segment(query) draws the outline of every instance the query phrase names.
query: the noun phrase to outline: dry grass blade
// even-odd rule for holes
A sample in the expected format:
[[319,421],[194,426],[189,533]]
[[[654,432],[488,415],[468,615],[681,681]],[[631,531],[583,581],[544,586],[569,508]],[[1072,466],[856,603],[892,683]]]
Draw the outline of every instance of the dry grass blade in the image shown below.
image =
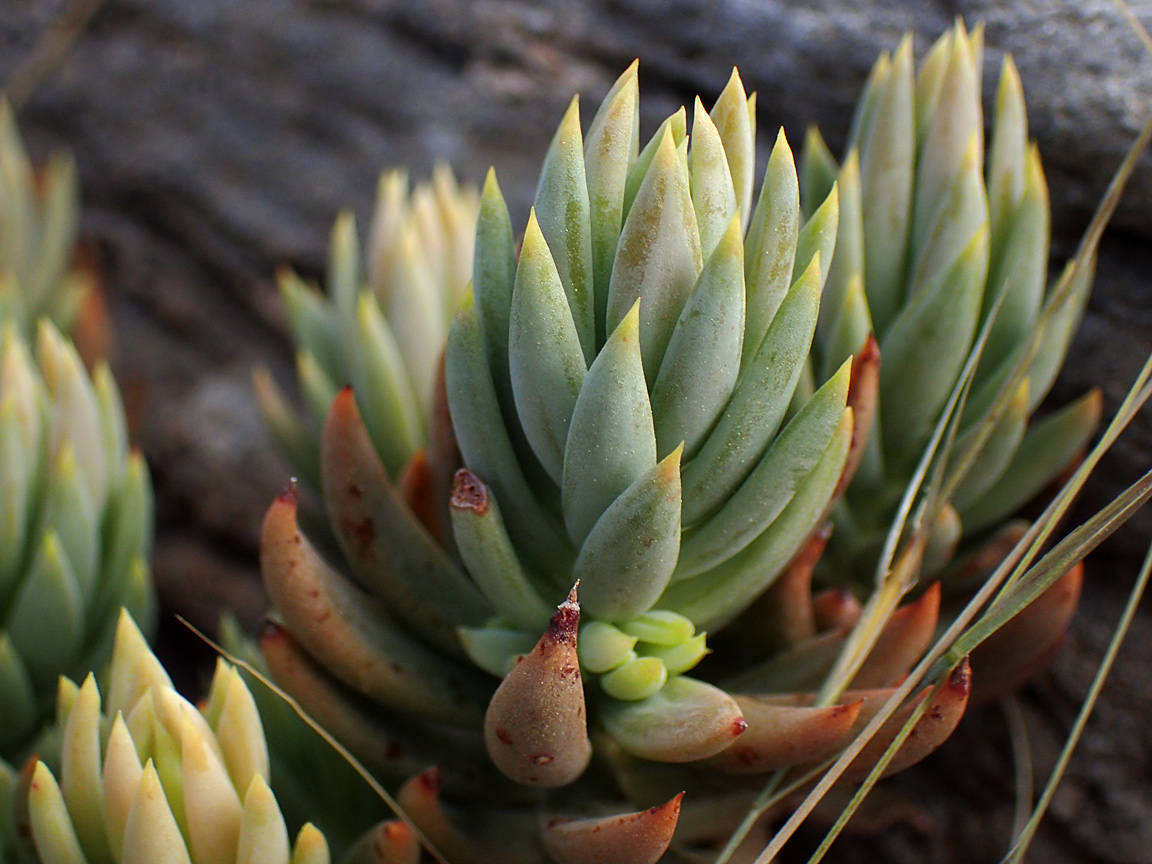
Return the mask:
[[411,829],[432,858],[439,864],[451,864],[445,857],[415,824],[400,806],[395,799],[347,749],[309,716],[294,698],[280,688],[258,669],[246,661],[231,654],[181,616],[177,615],[177,619],[194,634],[230,663],[246,671],[291,707],[295,713],[347,762],[364,780],[375,794],[379,796],[404,824]]
[[1014,843],[1022,836],[1033,808],[1034,772],[1030,739],[1025,716],[1015,695],[1010,695],[1002,699],[1001,706],[1004,713],[1013,755],[1016,779],[1016,800],[1011,837]]
[[1150,545],[1141,569],[1099,668],[1055,767],[1031,816],[1013,847],[1003,860],[1001,864],[1020,864],[1048,807],[1093,709],[1135,615],[1152,573],[1152,545]]

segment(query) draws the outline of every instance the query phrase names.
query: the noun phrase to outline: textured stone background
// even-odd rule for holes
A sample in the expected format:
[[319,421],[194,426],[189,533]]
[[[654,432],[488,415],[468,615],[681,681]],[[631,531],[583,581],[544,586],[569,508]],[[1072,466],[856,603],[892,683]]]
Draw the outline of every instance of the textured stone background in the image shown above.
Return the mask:
[[[332,219],[342,205],[366,218],[380,168],[406,162],[419,177],[442,158],[473,182],[494,164],[518,222],[525,216],[540,157],[572,91],[592,106],[632,58],[640,57],[646,134],[663,116],[698,93],[712,100],[736,63],[749,89],[758,89],[762,145],[782,123],[797,144],[808,122],[819,122],[834,149],[842,142],[857,93],[875,56],[911,28],[921,50],[958,15],[987,22],[986,93],[991,91],[1002,52],[1014,53],[1028,96],[1032,128],[1045,159],[1056,213],[1056,258],[1067,257],[1119,158],[1152,107],[1152,59],[1110,2],[1029,2],[686,0],[423,0],[5,0],[0,9],[0,82],[20,82],[46,43],[61,49],[21,109],[20,122],[35,154],[65,146],[76,154],[84,188],[86,233],[100,248],[117,335],[117,368],[130,405],[136,438],[149,457],[157,487],[159,528],[155,568],[166,605],[210,626],[220,605],[233,605],[250,624],[263,610],[254,556],[260,514],[286,476],[262,434],[248,384],[251,366],[262,361],[288,381],[289,354],[271,275],[280,262],[318,273]],[[1147,862],[1152,847],[1151,698],[1147,661],[1152,619],[1143,613],[1031,860],[1057,862]],[[969,719],[948,748],[884,792],[888,799],[835,849],[838,861],[998,861],[1011,821],[1010,753],[1001,714],[992,708]],[[1095,295],[1058,392],[1066,397],[1098,382],[1114,407],[1151,346],[1152,170],[1146,157],[1106,243]],[[1057,668],[1022,696],[1041,772],[1050,764],[1121,606],[1149,520],[1141,520],[1096,561],[1075,631]],[[1097,503],[1148,464],[1152,434],[1146,419],[1123,443],[1087,497]],[[95,10],[71,44],[54,36],[68,6]],[[188,644],[169,634],[172,652]]]

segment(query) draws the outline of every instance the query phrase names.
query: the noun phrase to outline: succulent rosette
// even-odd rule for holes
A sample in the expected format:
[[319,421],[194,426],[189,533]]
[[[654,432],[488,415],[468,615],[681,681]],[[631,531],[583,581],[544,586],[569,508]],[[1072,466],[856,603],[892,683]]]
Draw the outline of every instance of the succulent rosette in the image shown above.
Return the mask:
[[125,606],[149,629],[155,613],[148,561],[152,535],[152,497],[146,465],[140,453],[129,450],[120,395],[106,365],[99,364],[90,378],[75,349],[48,322],[40,322],[33,356],[15,324],[6,324],[0,336],[0,556],[0,705],[4,705],[4,720],[0,725],[0,754],[14,762],[22,758],[42,724],[50,717],[58,675],[79,676],[106,663],[120,607]]
[[40,864],[89,864],[93,862],[223,864],[327,864],[330,855],[323,834],[307,824],[291,844],[275,798],[268,785],[268,751],[255,701],[237,670],[219,661],[206,702],[199,710],[175,691],[169,678],[126,611],[119,616],[106,692],[103,696],[91,673],[80,686],[62,677],[58,697],[59,765],[55,771],[43,761],[29,761],[19,788],[21,834]]
[[[941,572],[959,548],[970,557],[985,540],[998,544],[1021,531],[1005,523],[1064,471],[1095,432],[1102,406],[1098,390],[1035,421],[1033,415],[1055,381],[1090,291],[1094,261],[1090,254],[1048,289],[1050,213],[1048,191],[1038,149],[1029,139],[1022,85],[1010,55],[1003,60],[993,114],[993,133],[986,153],[981,98],[983,28],[968,33],[960,23],[933,46],[915,75],[910,37],[876,63],[858,107],[843,163],[838,166],[816,132],[810,133],[802,162],[802,200],[815,208],[836,180],[841,205],[838,235],[814,341],[813,366],[817,379],[832,372],[874,332],[882,358],[874,428],[851,486],[834,511],[834,530],[821,570],[828,579],[870,585],[882,545],[921,455],[974,347],[980,351],[952,450],[954,461],[979,434],[987,438],[935,521],[923,572]],[[1021,363],[1025,370],[991,415],[990,410]]]
[[[437,844],[483,861],[514,845],[527,860],[589,861],[597,842],[635,832],[635,861],[656,861],[679,818],[681,840],[711,841],[726,823],[705,815],[718,788],[746,796],[766,772],[814,764],[836,751],[870,718],[925,649],[935,628],[940,591],[931,589],[895,614],[838,699],[813,701],[861,608],[843,591],[813,594],[810,576],[827,536],[820,529],[863,455],[880,374],[876,344],[865,339],[806,391],[809,357],[838,236],[839,194],[835,184],[805,219],[792,152],[781,131],[760,184],[754,183],[755,104],[735,74],[710,112],[696,101],[691,134],[682,108],[640,148],[636,66],[619,78],[583,134],[575,100],[552,141],[520,247],[494,175],[489,175],[480,199],[471,283],[448,332],[440,386],[433,379],[425,442],[402,462],[381,448],[357,383],[335,394],[320,436],[318,472],[328,517],[351,579],[299,530],[296,493],[288,489],[270,508],[263,527],[262,570],[281,623],[264,633],[264,656],[276,679],[383,780],[402,783],[414,819]],[[934,704],[888,769],[908,765],[943,741],[963,712],[969,687],[966,665],[934,693]],[[514,805],[527,794],[516,788],[557,789],[549,799],[558,810],[620,809],[620,791],[650,812],[538,824]],[[507,816],[515,844],[465,834],[450,816],[463,800],[471,811]],[[910,702],[852,768],[863,777],[914,708]],[[442,767],[433,777],[419,770],[433,760]]]

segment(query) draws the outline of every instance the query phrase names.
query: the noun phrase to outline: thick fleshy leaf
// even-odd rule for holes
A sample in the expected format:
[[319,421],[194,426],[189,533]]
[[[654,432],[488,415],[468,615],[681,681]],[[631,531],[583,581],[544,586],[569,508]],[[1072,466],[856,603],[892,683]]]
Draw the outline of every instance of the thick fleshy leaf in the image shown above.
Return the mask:
[[940,583],[936,582],[918,599],[901,607],[892,614],[873,647],[849,685],[849,689],[872,689],[892,686],[910,671],[930,645],[934,636],[939,615],[941,593]]
[[515,626],[531,631],[537,631],[546,625],[551,616],[551,609],[521,566],[514,546],[505,529],[496,500],[478,477],[466,469],[461,469],[456,476],[450,504],[451,519],[459,552],[469,572],[497,613]]
[[[615,329],[589,370],[573,411],[565,453],[561,497],[565,524],[574,544],[582,544],[595,523],[617,496],[656,464],[656,442],[641,357],[641,301],[637,301]],[[497,489],[493,489],[502,503],[508,499]]]
[[284,820],[272,791],[262,777],[256,776],[246,792],[235,860],[236,864],[289,864],[290,856],[289,840]]
[[276,682],[295,698],[315,721],[358,756],[365,766],[383,781],[398,782],[422,770],[430,760],[450,755],[453,764],[470,767],[483,756],[482,742],[476,741],[475,752],[469,753],[462,749],[440,727],[435,731],[436,740],[434,749],[404,728],[376,704],[354,694],[324,671],[306,653],[287,630],[271,622],[267,622],[260,636],[261,651]]
[[747,725],[735,700],[725,692],[701,681],[683,676],[677,676],[669,679],[660,691],[644,700],[628,702],[606,699],[601,706],[601,718],[607,733],[629,754],[659,762],[691,762],[709,757],[729,746],[745,729]]
[[114,860],[122,861],[124,834],[135,793],[144,772],[136,748],[122,715],[117,712],[110,731],[105,751],[101,784],[104,813],[107,835]]
[[638,64],[635,60],[617,80],[601,104],[589,127],[585,142],[584,157],[589,199],[592,252],[595,290],[596,344],[602,344],[606,337],[605,320],[608,289],[618,239],[623,222],[624,189],[630,167],[637,157],[639,142],[639,125],[637,71]]
[[251,693],[236,669],[221,663],[216,670],[212,689],[219,700],[219,713],[212,724],[224,765],[233,786],[238,790],[247,789],[253,778],[258,775],[268,780],[270,776],[270,756],[258,709]]
[[742,342],[745,294],[743,275],[743,252],[737,219],[733,217],[701,274],[692,295],[681,313],[652,388],[651,401],[658,456],[662,458],[682,443],[690,459],[711,429],[734,389],[739,371]]
[[[55,534],[49,532],[40,544],[27,577],[12,606],[8,634],[34,682],[42,686],[54,680],[62,669],[69,669],[81,650],[85,636],[83,598],[75,575]],[[51,622],[52,639],[44,639],[45,622]]]
[[1029,166],[1029,149],[1027,119],[1022,84],[1012,57],[1006,54],[1002,62],[996,100],[994,132],[989,149],[987,182],[990,222],[992,260],[997,261],[1007,239],[1017,206],[1024,192]]
[[197,862],[208,862],[212,864],[230,864],[235,861],[243,810],[240,798],[225,768],[212,748],[191,723],[186,722],[181,735],[182,751],[182,775],[185,791],[185,812],[187,819],[191,851]]
[[253,370],[252,381],[257,404],[263,423],[278,451],[307,486],[313,489],[320,489],[320,478],[317,435],[304,424],[293,407],[277,385],[266,367],[259,367]]
[[[947,275],[925,290],[899,314],[881,342],[882,363],[880,372],[881,434],[886,458],[903,466],[919,456],[917,447],[927,439],[938,414],[954,385],[971,344],[979,312],[981,293],[987,266],[987,230],[980,229]],[[934,358],[934,362],[925,364],[924,357]]]
[[739,553],[713,569],[692,578],[672,583],[661,598],[660,606],[686,616],[700,628],[714,631],[730,621],[750,604],[779,574],[798,550],[826,512],[845,463],[853,425],[851,409],[845,409],[835,435],[814,467],[780,515],[754,540]]
[[262,569],[270,597],[296,637],[316,659],[351,688],[395,709],[435,716],[447,723],[466,724],[480,720],[490,691],[483,678],[434,651],[402,629],[370,598],[325,564],[297,527],[295,495],[281,495],[270,507],[263,527],[261,555]]
[[589,616],[608,621],[623,621],[647,611],[657,601],[671,577],[680,547],[680,466],[681,448],[677,449],[624,490],[599,518],[583,544],[573,569],[573,576],[580,583],[582,604]]
[[1005,519],[1038,494],[1063,471],[1088,442],[1098,426],[1102,409],[1102,393],[1098,390],[1092,390],[1082,398],[1040,420],[1026,432],[1011,461],[994,485],[979,498],[960,511],[965,530],[971,533],[983,530]]
[[[983,166],[983,123],[980,99],[980,71],[975,65],[971,46],[962,23],[944,37],[948,42],[948,55],[931,109],[924,112],[928,124],[920,147],[913,198],[910,260],[917,261],[928,242],[928,237],[938,219],[938,211],[945,203],[957,177],[965,170],[962,166],[970,161],[977,166]],[[974,140],[974,153],[968,152]],[[921,116],[918,103],[916,115]]]
[[826,354],[830,346],[832,333],[836,328],[839,314],[843,308],[851,284],[862,279],[864,266],[864,227],[862,211],[858,153],[853,149],[846,158],[837,180],[838,217],[836,242],[821,300],[820,316],[817,327],[817,343]]
[[[664,140],[666,134],[671,134],[674,147],[679,148],[687,138],[686,110],[682,107],[663,121],[649,141],[630,164],[624,190],[622,217],[624,225],[631,208],[642,184],[648,176],[653,162]],[[612,328],[609,323],[607,333]],[[618,250],[613,249],[614,256]]]
[[775,434],[784,416],[809,350],[817,318],[821,286],[819,261],[815,259],[802,277],[794,284],[763,339],[756,359],[741,376],[728,406],[696,456],[684,466],[682,474],[684,502],[683,521],[685,525],[693,524],[716,510],[746,478]]
[[353,357],[352,382],[375,447],[392,477],[396,476],[418,446],[422,435],[422,423],[418,397],[412,386],[397,341],[374,296],[366,292],[360,295],[356,308],[355,333],[349,335]]
[[122,864],[191,864],[191,860],[161,783],[155,766],[150,759],[144,768],[125,827]]
[[84,850],[85,857],[90,864],[112,864],[112,856],[106,831],[102,789],[100,714],[101,702],[95,679],[90,672],[81,688],[65,725],[61,747],[61,790],[68,807],[73,826]]
[[809,217],[826,198],[835,183],[840,168],[816,125],[810,125],[807,129],[802,149],[798,175],[799,179],[802,213],[805,217]]
[[702,258],[685,157],[675,143],[671,130],[666,130],[624,223],[613,267],[606,313],[606,327],[610,332],[615,330],[638,300],[642,300],[640,311],[640,340],[645,376],[653,381],[680,313],[691,293],[702,267]]
[[79,474],[77,463],[70,443],[64,442],[52,462],[44,508],[37,534],[53,532],[60,542],[61,550],[71,567],[85,605],[91,603],[95,592],[100,549],[97,515],[94,505]]
[[[542,167],[533,210],[539,229],[547,245],[570,309],[570,315],[587,364],[596,355],[593,268],[589,194],[585,171],[583,142],[581,137],[578,97],[574,97],[552,140]],[[514,337],[519,329],[513,314],[509,337]],[[523,267],[525,253],[522,249],[520,262]]]
[[501,502],[503,516],[511,537],[529,561],[547,572],[553,568],[562,569],[566,559],[570,560],[575,555],[561,529],[554,527],[549,515],[537,499],[524,475],[500,413],[496,392],[485,359],[485,348],[476,306],[466,298],[456,316],[449,332],[445,357],[446,385],[453,426],[465,465],[479,476]]
[[[692,138],[688,157],[692,200],[698,228],[703,259],[707,260],[737,212],[738,206],[724,146],[715,125],[698,97],[694,103]],[[742,224],[737,217],[737,236],[742,235]]]
[[30,785],[28,806],[32,836],[36,852],[44,864],[88,864],[72,824],[68,810],[56,780],[49,768],[41,761],[37,761]]
[[1026,154],[1027,183],[1018,205],[1011,211],[1011,222],[1001,228],[1003,236],[990,235],[994,241],[999,241],[1000,249],[993,249],[985,299],[985,312],[1002,296],[994,322],[987,338],[977,373],[978,381],[982,371],[994,369],[1011,355],[1016,346],[1027,342],[1035,328],[1043,299],[1049,247],[1050,211],[1047,188],[1037,148],[1033,147]]
[[755,144],[755,97],[749,98],[746,94],[738,72],[734,67],[727,84],[710,112],[710,118],[715,125],[723,144],[734,189],[736,202],[740,210],[742,228],[746,228],[751,212],[751,200],[753,192],[756,155]]
[[551,819],[541,832],[544,845],[550,857],[559,864],[656,864],[670,844],[679,816],[682,793],[664,804],[642,811],[597,818],[579,819]]
[[484,184],[476,230],[472,288],[476,312],[482,333],[483,356],[490,371],[502,411],[509,417],[514,416],[513,401],[508,364],[509,319],[516,268],[516,248],[507,207],[497,182],[494,169],[490,169]]
[[872,317],[880,333],[885,332],[904,299],[906,253],[909,236],[913,176],[916,147],[913,99],[914,81],[911,37],[906,37],[894,53],[889,70],[873,104],[868,128],[856,143],[860,156],[862,211],[867,230],[864,236],[864,281]]
[[729,747],[707,761],[706,767],[732,773],[765,773],[821,759],[829,755],[844,742],[860,711],[861,702],[821,707],[787,704],[791,700],[768,697],[736,695],[735,699],[748,725],[744,733]]
[[40,722],[40,711],[36,694],[29,673],[6,632],[0,632],[0,704],[5,705],[5,721],[0,726],[0,748],[5,752],[11,752],[36,730]]
[[[970,665],[966,659],[951,674],[885,769],[883,776],[890,776],[918,762],[942,744],[950,735],[964,714],[971,687]],[[841,776],[840,782],[846,784],[858,783],[870,773],[911,715],[919,702],[929,694],[932,688],[927,688],[918,697],[894,713],[869,742]],[[863,706],[856,724],[867,723],[887,698],[881,697]],[[854,698],[850,690],[844,698]]]
[[481,622],[489,613],[489,606],[475,586],[428,533],[401,500],[378,459],[359,416],[352,393],[345,388],[333,404],[321,440],[324,493],[330,521],[349,563],[362,582],[393,610],[442,649],[451,652],[456,649],[455,626]]
[[574,587],[567,600],[561,604],[535,648],[516,665],[503,681],[489,703],[484,722],[485,740],[489,756],[504,775],[521,784],[544,788],[568,785],[583,773],[591,756],[591,745],[587,736],[584,694],[576,648],[580,611]]
[[840,425],[849,389],[851,366],[847,361],[837,373],[817,391],[774,441],[749,476],[718,512],[684,539],[674,579],[685,579],[710,569],[738,553],[763,532],[784,510],[824,453]]
[[748,231],[745,249],[745,277],[747,297],[744,344],[744,357],[746,362],[754,357],[792,282],[793,266],[800,223],[800,202],[797,176],[793,156],[783,129],[781,127],[769,159],[755,212]]
[[[581,348],[581,338],[572,316],[572,299],[568,297],[534,211],[529,219],[518,263],[510,313],[509,363],[512,386],[519,422],[536,456],[553,481],[560,483],[570,419],[587,370],[585,357],[592,354],[591,345]],[[584,296],[588,303],[586,328],[592,328],[590,298]]]

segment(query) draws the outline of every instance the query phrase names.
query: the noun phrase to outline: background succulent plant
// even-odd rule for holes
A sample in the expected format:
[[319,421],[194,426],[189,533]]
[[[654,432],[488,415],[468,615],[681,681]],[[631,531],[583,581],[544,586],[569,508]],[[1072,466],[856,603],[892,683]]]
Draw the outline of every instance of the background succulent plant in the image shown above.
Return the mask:
[[111,652],[113,631],[120,606],[128,607],[147,630],[155,615],[148,561],[152,532],[152,502],[147,469],[141,454],[128,449],[123,409],[115,382],[104,363],[89,378],[75,349],[46,321],[39,323],[34,358],[15,324],[6,324],[0,342],[0,513],[0,691],[5,711],[0,730],[0,755],[18,760],[51,712],[57,678],[100,668]]
[[[924,570],[938,572],[958,549],[1004,529],[1005,522],[1056,478],[1085,446],[1099,422],[1101,402],[1098,390],[1034,423],[1030,418],[1052,387],[1091,289],[1094,255],[1081,262],[1066,292],[1047,289],[1050,217],[1047,187],[1038,150],[1029,140],[1022,85],[1010,55],[1004,59],[994,109],[993,133],[986,155],[981,94],[983,28],[968,33],[961,23],[935,43],[914,75],[911,38],[878,60],[859,103],[843,164],[838,167],[814,129],[804,147],[802,197],[810,210],[822,200],[836,177],[840,200],[839,232],[814,344],[813,363],[818,378],[834,369],[874,331],[882,357],[875,427],[852,485],[834,512],[835,527],[822,568],[824,577],[867,586],[872,580],[886,534],[923,449],[974,345],[984,339],[952,453],[959,454],[986,425],[987,439],[936,521]],[[1020,362],[1027,366],[1010,399],[989,417],[994,401]]]
[[308,410],[303,418],[294,413],[265,369],[256,372],[256,391],[266,424],[293,470],[314,489],[320,489],[319,431],[338,388],[352,382],[375,446],[394,480],[415,451],[425,446],[436,374],[447,325],[467,285],[470,272],[477,202],[475,189],[459,186],[448,167],[436,167],[430,184],[418,184],[410,193],[407,175],[396,170],[382,174],[363,264],[352,213],[342,213],[332,231],[326,296],[288,269],[280,273],[280,290],[297,348],[297,380]]
[[42,864],[90,864],[94,862],[229,862],[258,864],[325,864],[330,859],[322,833],[307,824],[291,846],[277,803],[268,786],[268,753],[255,701],[235,668],[219,662],[205,704],[200,711],[178,694],[127,612],[120,613],[106,694],[102,696],[91,673],[80,686],[62,677],[58,696],[60,757],[56,773],[43,761],[30,761],[22,779],[20,817],[33,853]]
[[53,155],[42,170],[33,170],[10,108],[4,101],[0,105],[0,320],[15,323],[25,334],[32,334],[40,318],[48,318],[60,331],[76,337],[83,346],[85,357],[100,357],[106,347],[106,323],[92,270],[76,262],[76,245],[79,221],[79,185],[73,160],[64,154]]

